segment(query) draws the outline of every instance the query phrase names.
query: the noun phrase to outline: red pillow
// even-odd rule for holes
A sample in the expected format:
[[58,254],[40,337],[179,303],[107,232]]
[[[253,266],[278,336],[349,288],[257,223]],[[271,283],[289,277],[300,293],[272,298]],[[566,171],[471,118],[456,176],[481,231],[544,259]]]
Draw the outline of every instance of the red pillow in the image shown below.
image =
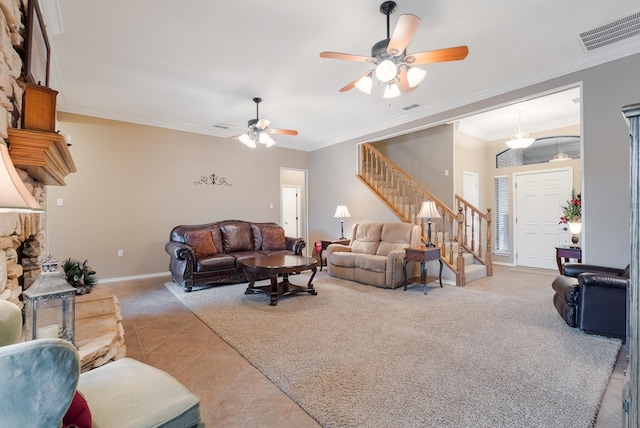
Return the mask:
[[286,250],[286,239],[284,233],[284,229],[280,228],[268,228],[263,230],[263,250]]
[[92,424],[92,419],[89,407],[83,396],[77,391],[76,391],[72,402],[63,419],[63,428],[91,428]]
[[187,242],[194,250],[196,257],[199,258],[207,257],[215,255],[218,253],[209,230],[204,229],[200,230],[190,231],[185,233],[185,238]]

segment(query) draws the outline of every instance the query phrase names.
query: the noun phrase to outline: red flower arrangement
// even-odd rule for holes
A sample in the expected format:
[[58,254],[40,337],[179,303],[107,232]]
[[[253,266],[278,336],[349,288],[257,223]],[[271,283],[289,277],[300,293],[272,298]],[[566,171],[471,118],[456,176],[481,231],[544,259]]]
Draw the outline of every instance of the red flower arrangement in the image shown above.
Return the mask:
[[581,198],[581,194],[576,193],[575,189],[572,189],[572,194],[571,199],[567,201],[567,205],[562,207],[563,215],[560,219],[559,224],[565,224],[569,222],[579,222],[581,218],[581,209],[582,205]]

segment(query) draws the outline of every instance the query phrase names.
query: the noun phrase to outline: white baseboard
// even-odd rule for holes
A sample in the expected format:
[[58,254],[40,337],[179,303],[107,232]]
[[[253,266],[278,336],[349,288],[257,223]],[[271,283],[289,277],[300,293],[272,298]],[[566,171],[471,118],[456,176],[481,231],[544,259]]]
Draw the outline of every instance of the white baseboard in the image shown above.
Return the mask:
[[122,277],[109,278],[105,279],[100,279],[96,282],[99,284],[105,283],[109,283],[133,280],[150,278],[166,276],[171,276],[170,272],[158,272],[160,273],[155,273],[139,275],[130,276]]

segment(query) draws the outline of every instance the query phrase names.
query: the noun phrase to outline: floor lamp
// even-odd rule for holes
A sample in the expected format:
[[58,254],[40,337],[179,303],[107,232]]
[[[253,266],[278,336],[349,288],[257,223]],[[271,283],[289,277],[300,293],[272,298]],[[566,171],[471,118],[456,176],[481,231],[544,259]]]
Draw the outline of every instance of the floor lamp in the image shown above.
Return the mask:
[[435,244],[433,244],[431,234],[431,227],[432,219],[436,218],[441,218],[434,201],[423,201],[421,208],[417,216],[419,218],[427,218],[428,228],[428,240],[427,247],[435,247]]
[[341,234],[339,239],[345,239],[344,232],[344,220],[343,220],[346,216],[347,218],[351,217],[351,216],[346,205],[338,205],[334,214],[334,218],[341,218]]

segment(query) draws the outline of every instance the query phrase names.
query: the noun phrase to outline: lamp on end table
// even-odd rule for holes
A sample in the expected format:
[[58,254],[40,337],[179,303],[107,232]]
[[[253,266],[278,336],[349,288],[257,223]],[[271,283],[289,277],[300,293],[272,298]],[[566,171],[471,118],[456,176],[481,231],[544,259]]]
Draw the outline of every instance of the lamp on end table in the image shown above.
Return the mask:
[[427,218],[428,226],[428,240],[427,247],[433,247],[436,245],[432,243],[431,234],[431,227],[432,219],[436,218],[441,218],[434,201],[423,201],[421,208],[417,216],[419,218]]
[[345,239],[344,232],[344,220],[342,220],[346,217],[347,218],[351,217],[351,216],[348,209],[346,205],[338,205],[334,214],[334,218],[340,218],[341,220],[341,232],[340,239]]

